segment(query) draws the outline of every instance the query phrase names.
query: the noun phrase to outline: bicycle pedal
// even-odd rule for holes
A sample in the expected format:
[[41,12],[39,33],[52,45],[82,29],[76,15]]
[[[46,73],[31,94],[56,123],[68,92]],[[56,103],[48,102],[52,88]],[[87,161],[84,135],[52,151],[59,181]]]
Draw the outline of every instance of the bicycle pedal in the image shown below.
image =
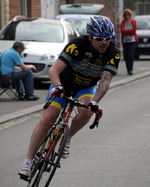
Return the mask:
[[59,162],[57,167],[60,168],[61,168],[61,164]]
[[36,154],[37,157],[40,157],[41,155],[40,151],[39,153],[38,151]]
[[50,172],[51,168],[51,166],[50,166],[48,167],[47,167],[45,171],[48,172]]
[[22,175],[18,174],[20,175],[20,179],[24,180],[28,182],[29,182],[29,177],[25,176],[26,175]]
[[44,152],[48,152],[50,150],[48,148],[44,148]]

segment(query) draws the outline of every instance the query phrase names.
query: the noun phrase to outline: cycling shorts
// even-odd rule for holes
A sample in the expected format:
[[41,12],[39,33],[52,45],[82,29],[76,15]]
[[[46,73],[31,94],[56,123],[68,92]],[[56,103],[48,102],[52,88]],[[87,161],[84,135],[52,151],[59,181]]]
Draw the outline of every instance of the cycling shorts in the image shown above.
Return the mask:
[[[74,97],[79,100],[85,97],[88,97],[93,98],[94,95],[96,91],[97,87],[96,84],[95,86],[91,86],[86,88],[81,89],[79,92],[78,91]],[[60,97],[56,97],[52,102],[50,106],[54,106],[60,110],[62,110],[62,109],[65,105],[66,104],[66,100],[65,99]],[[46,101],[50,100],[49,99],[49,96],[50,90],[54,88],[54,86],[52,83],[49,89],[47,94],[45,102]]]

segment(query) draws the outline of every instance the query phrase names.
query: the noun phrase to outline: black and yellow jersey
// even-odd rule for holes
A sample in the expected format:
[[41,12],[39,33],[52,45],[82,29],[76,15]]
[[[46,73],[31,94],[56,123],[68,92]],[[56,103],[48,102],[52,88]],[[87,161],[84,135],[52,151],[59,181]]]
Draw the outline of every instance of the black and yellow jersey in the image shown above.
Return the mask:
[[105,53],[100,53],[95,50],[91,45],[91,43],[88,38],[88,36],[83,36],[76,38],[66,45],[59,57],[59,58],[67,64],[67,66],[64,71],[60,74],[60,78],[65,90],[68,89],[75,90],[95,85],[100,80],[101,74],[104,70],[106,70],[110,72],[114,75],[116,74],[120,59],[120,52],[119,50],[114,43],[110,42],[110,44]]

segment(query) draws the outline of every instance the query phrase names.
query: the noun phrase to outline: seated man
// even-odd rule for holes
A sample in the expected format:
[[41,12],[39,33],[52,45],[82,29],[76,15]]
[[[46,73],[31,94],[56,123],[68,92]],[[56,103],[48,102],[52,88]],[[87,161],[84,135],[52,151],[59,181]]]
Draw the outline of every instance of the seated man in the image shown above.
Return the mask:
[[21,54],[25,48],[24,44],[22,42],[18,41],[16,41],[13,45],[13,47],[9,49],[2,53],[1,58],[1,72],[2,76],[7,76],[7,78],[11,79],[15,82],[16,86],[16,89],[18,93],[18,99],[21,100],[28,100],[30,101],[39,99],[40,98],[34,95],[33,96],[34,90],[34,84],[32,71],[34,72],[36,71],[36,67],[32,65],[25,65],[22,60],[20,54],[21,56]]

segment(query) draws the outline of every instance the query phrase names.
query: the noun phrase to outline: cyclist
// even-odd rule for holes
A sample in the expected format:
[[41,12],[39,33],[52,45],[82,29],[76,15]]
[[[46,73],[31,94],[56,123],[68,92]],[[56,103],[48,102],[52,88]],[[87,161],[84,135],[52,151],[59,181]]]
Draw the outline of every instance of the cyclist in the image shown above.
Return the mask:
[[[57,97],[54,100],[49,107],[45,110],[41,119],[35,128],[32,134],[28,151],[27,156],[24,162],[19,171],[19,174],[27,177],[30,176],[30,171],[32,164],[32,160],[36,152],[45,139],[47,133],[49,129],[53,124],[56,120],[61,110],[65,103],[65,101],[62,97],[63,93],[68,96],[72,95],[79,100],[84,103],[89,105],[93,109],[98,108],[98,103],[103,97],[107,91],[109,87],[111,81],[114,75],[116,74],[120,59],[120,52],[114,43],[110,41],[114,31],[114,27],[112,23],[108,18],[101,16],[93,16],[87,24],[87,31],[88,35],[75,38],[69,43],[65,47],[61,53],[59,57],[49,71],[49,75],[51,82],[50,88],[47,95],[46,100],[53,94],[56,89],[60,92],[61,97]],[[93,114],[93,112],[88,109],[82,108],[78,108],[78,113],[72,122],[69,132],[69,137],[62,157],[67,158],[69,154],[70,142],[73,135],[78,132],[81,128],[87,124]],[[99,80],[98,86],[96,85]]]

